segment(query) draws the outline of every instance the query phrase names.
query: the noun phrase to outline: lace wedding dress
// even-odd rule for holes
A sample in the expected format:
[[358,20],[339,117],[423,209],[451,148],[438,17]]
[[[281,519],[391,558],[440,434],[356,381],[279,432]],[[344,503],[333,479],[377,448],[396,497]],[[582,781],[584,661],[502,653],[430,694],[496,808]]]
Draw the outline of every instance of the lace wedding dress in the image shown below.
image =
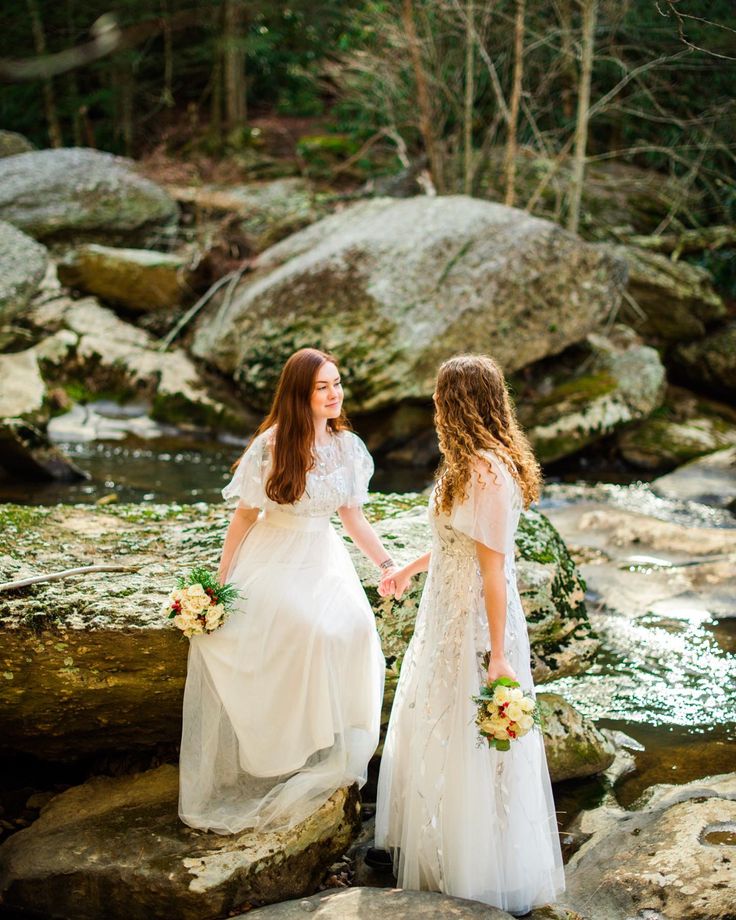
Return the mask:
[[378,743],[385,666],[373,614],[343,541],[329,522],[338,507],[364,504],[374,464],[361,440],[350,431],[338,432],[325,447],[315,447],[315,466],[307,475],[305,495],[292,505],[278,505],[267,498],[264,489],[270,466],[270,430],[257,437],[223,492],[224,498],[237,498],[241,506],[263,510],[235,553],[226,578],[238,586],[242,595],[223,626],[211,634],[191,639],[183,709],[179,815],[190,826],[228,834],[247,829],[284,830],[313,813],[338,787],[366,780],[367,765]]
[[476,744],[475,705],[471,700],[487,677],[479,657],[489,646],[489,634],[474,540],[504,554],[507,597],[505,653],[524,691],[533,692],[527,629],[515,577],[514,536],[523,504],[518,485],[502,462],[493,453],[484,451],[472,474],[466,499],[453,505],[451,514],[436,514],[432,497],[429,507],[432,538],[430,567],[417,615],[414,634],[403,661],[384,748],[379,776],[375,844],[392,852],[399,887],[425,889],[480,901],[518,914],[555,899],[565,886],[555,813],[542,736],[538,728],[512,743],[507,753]]

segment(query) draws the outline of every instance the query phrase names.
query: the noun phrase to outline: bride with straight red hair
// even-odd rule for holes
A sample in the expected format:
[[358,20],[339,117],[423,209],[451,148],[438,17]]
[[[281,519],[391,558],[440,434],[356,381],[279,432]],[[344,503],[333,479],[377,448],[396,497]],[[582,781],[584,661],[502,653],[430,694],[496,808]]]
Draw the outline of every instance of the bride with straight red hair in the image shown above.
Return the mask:
[[343,396],[339,371],[332,356],[309,347],[293,354],[283,368],[272,407],[240,461],[222,496],[238,501],[224,541],[219,573],[221,581],[232,581],[241,591],[235,609],[220,629],[191,639],[183,712],[179,815],[190,826],[229,835],[245,829],[283,830],[306,818],[342,786],[365,782],[368,763],[378,743],[385,666],[373,614],[344,543],[329,522],[337,511],[349,538],[386,574],[394,564],[362,512],[374,464],[362,441],[351,430],[342,408]]

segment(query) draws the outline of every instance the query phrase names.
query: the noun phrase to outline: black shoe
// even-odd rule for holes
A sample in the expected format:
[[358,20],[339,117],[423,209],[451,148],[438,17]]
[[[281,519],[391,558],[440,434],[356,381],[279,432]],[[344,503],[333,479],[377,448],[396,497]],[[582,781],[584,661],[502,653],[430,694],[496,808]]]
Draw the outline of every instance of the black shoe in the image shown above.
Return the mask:
[[389,852],[383,849],[373,847],[369,847],[365,854],[364,860],[367,865],[372,868],[379,871],[393,871],[393,861]]

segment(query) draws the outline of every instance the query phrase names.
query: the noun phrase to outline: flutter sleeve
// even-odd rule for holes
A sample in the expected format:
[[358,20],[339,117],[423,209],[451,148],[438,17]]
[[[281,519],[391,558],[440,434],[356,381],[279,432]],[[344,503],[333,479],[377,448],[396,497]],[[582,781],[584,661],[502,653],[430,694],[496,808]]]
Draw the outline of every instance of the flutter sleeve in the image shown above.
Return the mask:
[[223,498],[227,500],[239,499],[238,507],[263,509],[266,499],[265,488],[268,460],[267,432],[263,433],[257,436],[242,457],[231,480],[222,490]]
[[363,441],[355,433],[348,431],[343,434],[345,447],[344,462],[346,467],[348,487],[348,495],[342,506],[355,507],[365,504],[368,500],[368,485],[374,471],[374,462]]
[[504,554],[514,552],[515,516],[512,509],[512,488],[511,475],[499,459],[489,452],[485,452],[474,464],[464,499],[454,503],[450,516],[450,522],[453,528],[495,551]]

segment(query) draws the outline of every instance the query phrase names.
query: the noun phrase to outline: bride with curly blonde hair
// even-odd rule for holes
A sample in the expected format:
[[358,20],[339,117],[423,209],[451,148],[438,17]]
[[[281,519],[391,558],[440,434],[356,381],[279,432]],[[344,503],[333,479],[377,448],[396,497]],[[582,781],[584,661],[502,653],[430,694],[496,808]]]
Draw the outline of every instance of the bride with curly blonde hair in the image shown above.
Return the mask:
[[428,570],[412,638],[403,661],[380,768],[376,822],[376,846],[389,851],[399,887],[429,890],[480,901],[521,916],[537,905],[553,902],[565,887],[552,792],[541,733],[537,728],[513,742],[508,752],[477,745],[474,701],[484,683],[504,676],[518,681],[523,691],[534,696],[527,628],[516,581],[514,539],[521,511],[540,495],[541,473],[532,450],[517,421],[500,366],[487,355],[464,355],[451,358],[440,367],[434,395],[436,425],[442,458],[429,508],[432,543],[430,552],[383,578],[382,591],[401,597],[414,574]]

